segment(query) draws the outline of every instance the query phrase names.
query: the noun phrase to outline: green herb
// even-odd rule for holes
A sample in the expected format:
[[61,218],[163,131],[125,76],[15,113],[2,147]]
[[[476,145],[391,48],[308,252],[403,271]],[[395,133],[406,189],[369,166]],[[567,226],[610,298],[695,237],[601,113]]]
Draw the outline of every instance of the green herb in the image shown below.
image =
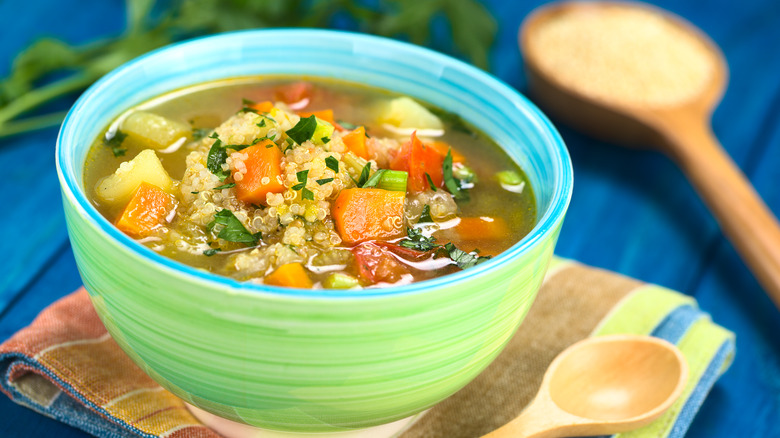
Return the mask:
[[359,127],[357,126],[359,125],[352,124],[352,123],[340,120],[337,120],[338,125],[339,125],[345,129],[348,130],[353,130]]
[[261,237],[259,233],[251,234],[229,209],[222,209],[214,215],[214,220],[207,225],[207,230],[210,231],[214,229],[216,225],[224,225],[216,237],[227,241],[251,244],[256,245]]
[[207,168],[223,182],[230,175],[230,171],[222,169],[222,165],[225,164],[228,156],[226,149],[222,145],[222,143],[215,131],[210,137],[216,140],[215,141],[209,151],[207,158]]
[[427,223],[434,222],[431,216],[430,211],[430,205],[426,204],[423,208],[420,216],[417,223]]
[[399,242],[399,245],[403,247],[412,249],[423,252],[426,252],[441,246],[435,243],[436,239],[433,237],[427,237],[423,235],[421,230],[416,228],[407,227],[407,237]]
[[231,188],[236,186],[236,183],[230,183],[222,185],[213,188],[213,190],[218,190]]
[[442,168],[443,174],[443,178],[445,186],[450,192],[456,200],[464,201],[468,201],[470,197],[466,189],[462,187],[461,181],[453,176],[452,160],[451,149],[449,149],[443,163]]
[[301,118],[297,124],[290,129],[286,131],[286,134],[298,144],[302,144],[306,141],[310,140],[317,126],[316,117],[313,115],[305,118]]
[[326,144],[330,142],[330,138],[328,137],[322,137],[321,140],[323,144]]
[[261,122],[257,123],[256,126],[261,127],[265,127],[266,125],[266,121],[264,117],[262,120],[261,118]]
[[[365,188],[375,187],[380,181],[386,171],[385,169],[379,169],[360,187]],[[366,165],[370,168],[370,164]],[[362,180],[362,174],[361,177]]]
[[193,128],[192,131],[192,137],[194,141],[199,141],[208,136],[208,134],[211,130],[210,129],[200,128]]
[[328,156],[325,160],[326,166],[330,169],[337,173],[339,172],[339,162],[336,158],[332,156]]
[[121,148],[122,144],[127,136],[127,134],[118,129],[111,138],[103,137],[103,144],[108,147],[110,147],[114,156],[117,157],[124,156],[127,150],[126,148]]
[[197,191],[191,191],[191,194],[198,194],[201,192]]
[[213,247],[212,249],[208,249],[203,252],[203,255],[210,257],[214,255],[218,252],[222,250],[218,248],[214,249]]
[[299,190],[303,189],[306,185],[308,177],[308,174],[309,170],[304,170],[296,173],[297,180],[300,182],[291,188],[294,190]]
[[477,265],[489,260],[491,256],[480,256],[472,253],[468,253],[457,248],[452,243],[448,243],[443,246],[443,249],[447,254],[457,265],[460,269],[466,269]]
[[314,200],[313,192],[306,188],[303,188],[301,191],[301,198],[305,200]]
[[425,175],[431,189],[431,190],[435,192],[437,189],[435,185],[432,180],[431,176],[426,172],[425,171]]
[[355,183],[358,188],[362,188],[368,181],[371,167],[371,163],[367,163],[362,169],[358,179],[356,182],[353,177],[353,182]]
[[[404,39],[416,44],[430,44],[433,48],[465,56],[482,68],[487,68],[489,50],[496,32],[496,24],[486,7],[477,0],[427,0],[387,0],[372,2],[356,2],[348,0],[326,0],[299,1],[194,0],[163,2],[151,0],[127,0],[126,29],[117,36],[105,36],[77,46],[49,38],[40,39],[18,54],[13,62],[10,74],[0,82],[0,137],[31,131],[60,124],[65,113],[58,111],[18,120],[29,111],[84,89],[111,70],[144,53],[178,40],[225,31],[273,26],[284,27],[330,27],[336,17],[351,30]],[[444,26],[429,26],[431,17],[441,16]],[[438,28],[450,34],[452,38],[440,38]],[[59,78],[51,82],[43,82],[47,78]]]
[[323,185],[333,181],[335,179],[333,178],[322,178],[324,179],[319,179],[315,181],[320,185]]

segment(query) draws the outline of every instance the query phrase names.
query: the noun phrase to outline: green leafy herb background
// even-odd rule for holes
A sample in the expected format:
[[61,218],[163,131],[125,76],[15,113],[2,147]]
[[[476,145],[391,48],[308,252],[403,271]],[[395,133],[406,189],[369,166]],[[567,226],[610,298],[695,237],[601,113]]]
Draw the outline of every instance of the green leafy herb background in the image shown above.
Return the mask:
[[[21,52],[14,61],[9,76],[0,81],[0,138],[57,125],[64,117],[64,112],[46,113],[46,104],[63,96],[79,92],[102,76],[123,63],[146,52],[175,41],[208,34],[242,29],[280,27],[341,28],[406,40],[416,44],[425,45],[465,58],[482,68],[488,68],[488,54],[496,33],[496,21],[478,0],[381,0],[370,3],[344,0],[126,0],[127,22],[123,34],[77,46],[52,38],[40,39]],[[434,36],[439,28],[451,36],[452,47],[442,47]]]

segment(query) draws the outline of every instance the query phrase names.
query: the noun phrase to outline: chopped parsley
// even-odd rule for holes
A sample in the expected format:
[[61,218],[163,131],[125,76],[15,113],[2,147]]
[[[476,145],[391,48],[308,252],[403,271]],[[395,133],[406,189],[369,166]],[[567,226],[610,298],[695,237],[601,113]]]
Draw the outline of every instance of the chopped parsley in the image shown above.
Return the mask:
[[470,198],[468,193],[462,185],[461,181],[453,176],[453,169],[451,149],[449,149],[442,165],[443,178],[445,186],[453,196],[455,200],[464,201],[468,201]]
[[208,257],[210,257],[214,255],[218,252],[222,250],[218,248],[212,248],[204,251],[203,254],[204,255]]
[[236,183],[230,183],[222,185],[213,188],[213,190],[218,190],[231,188],[236,186]]
[[367,163],[362,169],[357,182],[353,177],[352,179],[358,188],[362,188],[368,182],[371,168],[371,163]]
[[435,185],[432,180],[431,175],[430,177],[429,173],[425,172],[425,175],[431,189],[431,190],[435,192],[437,189]]
[[326,144],[330,142],[330,138],[328,137],[322,137],[321,140],[324,143],[322,144]]
[[322,178],[324,179],[319,179],[315,181],[320,185],[323,185],[333,181],[335,179],[333,178]]
[[249,232],[235,215],[228,209],[222,209],[214,215],[214,220],[207,225],[207,230],[212,231],[218,225],[222,225],[217,237],[226,241],[244,243],[256,245],[262,237],[261,233],[257,233],[253,234]]
[[259,127],[265,127],[266,125],[266,121],[264,117],[260,122],[255,125]]
[[430,211],[430,205],[426,204],[423,208],[420,216],[417,223],[425,223],[434,222],[431,216]]
[[416,228],[407,227],[407,238],[400,241],[399,245],[403,247],[412,249],[423,252],[427,252],[441,246],[436,243],[435,237],[427,237],[423,235],[421,230]]
[[192,137],[194,141],[198,141],[208,136],[208,134],[211,130],[210,129],[200,128],[192,128]]
[[436,249],[449,258],[461,269],[467,269],[482,263],[490,259],[490,256],[478,256],[478,249],[471,253],[466,252],[457,248],[450,242],[443,245],[437,244],[434,237],[426,237],[420,229],[407,227],[407,237],[399,242],[400,246],[423,252],[430,251]]
[[365,188],[374,187],[379,183],[383,175],[386,171],[385,169],[378,169],[361,187],[361,188]]
[[310,140],[315,131],[317,124],[316,117],[313,115],[305,118],[301,118],[297,124],[291,129],[286,131],[287,135],[294,140],[297,144],[301,144],[308,140]]
[[328,156],[325,160],[326,166],[330,169],[337,173],[339,172],[339,162],[336,158],[332,156]]
[[353,130],[359,127],[358,126],[352,123],[340,120],[337,120],[337,124],[346,129],[347,130]]
[[309,170],[307,169],[296,173],[296,176],[299,183],[293,186],[292,189],[301,191],[301,199],[314,200],[313,192],[305,187],[307,183],[308,179],[308,174]]
[[116,157],[124,156],[127,151],[127,148],[121,148],[122,144],[127,136],[127,134],[118,129],[111,138],[103,137],[103,143],[104,145],[111,148],[113,155]]
[[230,171],[222,169],[222,165],[225,164],[228,156],[226,149],[223,145],[216,132],[209,137],[215,139],[215,141],[209,151],[207,159],[207,168],[223,182],[230,174]]
[[293,190],[300,190],[305,187],[308,179],[308,174],[309,170],[304,170],[296,173],[297,180],[300,182],[292,187]]
[[474,253],[468,253],[455,247],[452,243],[448,243],[443,246],[443,250],[447,252],[447,254],[457,265],[460,269],[466,269],[482,263],[490,259],[490,256],[480,256]]

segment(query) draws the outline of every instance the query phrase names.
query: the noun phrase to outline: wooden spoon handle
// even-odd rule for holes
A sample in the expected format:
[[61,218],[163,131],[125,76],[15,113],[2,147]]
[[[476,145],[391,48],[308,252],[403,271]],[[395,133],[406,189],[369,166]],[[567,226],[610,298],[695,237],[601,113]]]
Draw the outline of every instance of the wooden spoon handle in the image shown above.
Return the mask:
[[679,114],[665,118],[663,125],[669,151],[711,210],[722,229],[777,307],[780,308],[780,229],[776,218],[763,201],[741,171],[723,149],[714,135],[707,119]]

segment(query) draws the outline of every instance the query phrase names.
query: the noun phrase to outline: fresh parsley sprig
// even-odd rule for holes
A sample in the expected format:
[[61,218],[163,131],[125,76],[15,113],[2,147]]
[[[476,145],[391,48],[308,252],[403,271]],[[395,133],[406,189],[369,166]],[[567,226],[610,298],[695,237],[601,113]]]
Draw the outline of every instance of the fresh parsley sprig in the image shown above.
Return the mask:
[[437,244],[434,236],[426,237],[419,228],[407,227],[407,238],[401,240],[398,244],[403,247],[423,252],[435,250],[449,258],[461,269],[466,269],[482,263],[490,259],[490,256],[480,256],[475,253],[469,253],[459,249],[451,242],[441,245]]
[[314,200],[313,192],[306,188],[308,177],[309,170],[307,169],[296,173],[296,177],[299,182],[293,186],[292,185],[292,189],[297,191],[300,190],[302,200],[303,199],[310,200]]
[[311,139],[317,127],[316,117],[312,115],[308,117],[302,117],[295,126],[285,132],[286,134],[299,145]]
[[256,245],[262,237],[262,234],[258,232],[253,234],[249,232],[231,210],[227,209],[223,209],[215,214],[214,219],[207,226],[207,230],[212,231],[218,224],[223,226],[218,232],[217,237],[224,240],[232,242],[244,243],[252,245]]
[[455,200],[462,201],[468,201],[470,198],[468,191],[463,185],[462,181],[457,178],[453,175],[453,163],[451,150],[449,148],[442,165],[443,178],[445,186],[453,196]]
[[[162,2],[151,0],[127,0],[127,21],[125,32],[113,32],[117,37],[101,38],[76,46],[51,38],[40,39],[18,54],[9,75],[0,82],[0,138],[60,124],[65,113],[59,111],[18,119],[31,110],[83,89],[116,67],[139,55],[178,40],[224,31],[267,27],[271,24],[281,27],[331,27],[335,17],[347,17],[350,29],[391,37],[397,37],[452,53],[464,55],[483,68],[488,68],[488,54],[497,30],[496,22],[483,4],[477,0],[431,0],[424,2],[417,0],[385,0],[377,2],[355,2],[351,0],[274,1],[272,8],[265,2],[248,2],[244,0],[194,0]],[[440,38],[437,26],[428,26],[431,17],[440,13],[452,38]],[[47,77],[59,78],[51,82],[42,82]]]

